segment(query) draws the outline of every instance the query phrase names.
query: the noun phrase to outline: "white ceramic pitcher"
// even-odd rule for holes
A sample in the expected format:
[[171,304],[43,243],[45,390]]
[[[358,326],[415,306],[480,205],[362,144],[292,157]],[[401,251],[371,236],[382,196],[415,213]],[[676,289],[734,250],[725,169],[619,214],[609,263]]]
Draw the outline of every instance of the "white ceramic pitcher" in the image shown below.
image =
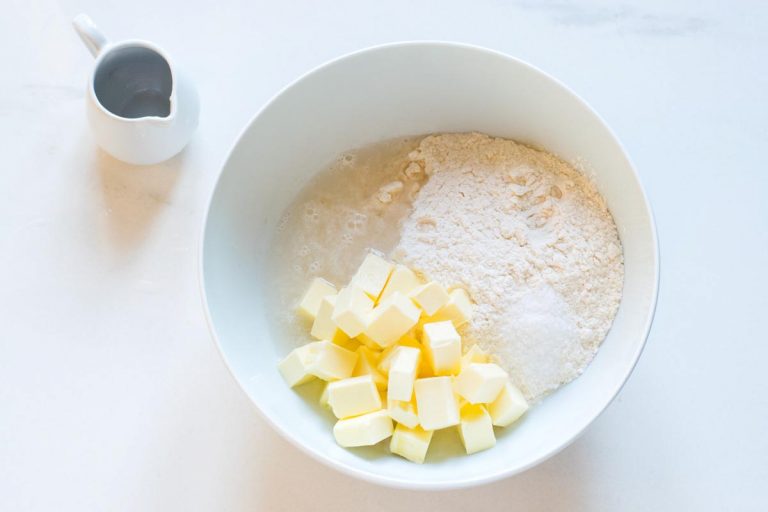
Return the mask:
[[145,165],[161,162],[175,155],[185,147],[197,126],[199,114],[199,99],[194,85],[160,48],[148,41],[131,40],[114,43],[108,41],[87,15],[81,14],[73,19],[74,28],[96,59],[93,73],[88,82],[86,99],[88,120],[97,143],[115,158],[132,164]]

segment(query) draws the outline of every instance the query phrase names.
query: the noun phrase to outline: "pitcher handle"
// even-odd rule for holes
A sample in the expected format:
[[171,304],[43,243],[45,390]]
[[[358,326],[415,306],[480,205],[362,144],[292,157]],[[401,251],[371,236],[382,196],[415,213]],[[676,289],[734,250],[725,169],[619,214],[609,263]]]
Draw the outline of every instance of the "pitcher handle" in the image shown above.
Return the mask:
[[104,46],[108,45],[108,40],[100,30],[96,26],[93,22],[90,17],[85,14],[78,14],[73,20],[73,26],[81,39],[94,57],[98,56]]

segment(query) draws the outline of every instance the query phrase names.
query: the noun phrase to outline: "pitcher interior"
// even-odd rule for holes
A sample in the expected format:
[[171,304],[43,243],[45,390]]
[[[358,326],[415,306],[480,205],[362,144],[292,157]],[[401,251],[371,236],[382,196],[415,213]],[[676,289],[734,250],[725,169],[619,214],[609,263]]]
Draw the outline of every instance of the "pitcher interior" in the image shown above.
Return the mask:
[[94,89],[97,99],[104,108],[116,116],[127,118],[158,117],[169,117],[171,109],[171,96],[173,88],[173,81],[170,67],[165,58],[152,49],[139,46],[128,46],[114,49],[103,58],[94,75]]

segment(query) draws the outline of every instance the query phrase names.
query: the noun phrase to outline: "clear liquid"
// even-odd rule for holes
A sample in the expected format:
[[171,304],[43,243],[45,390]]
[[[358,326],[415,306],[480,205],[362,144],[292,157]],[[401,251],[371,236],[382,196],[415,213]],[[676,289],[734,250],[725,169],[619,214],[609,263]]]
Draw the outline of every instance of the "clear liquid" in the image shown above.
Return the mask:
[[[409,162],[408,154],[417,147],[423,136],[390,140],[342,153],[331,166],[317,174],[299,193],[283,214],[273,239],[269,265],[269,289],[274,291],[273,318],[276,324],[278,336],[290,336],[299,345],[309,340],[308,325],[297,318],[296,306],[313,277],[323,277],[339,287],[347,283],[370,248],[388,255],[399,241],[401,224],[412,210],[412,199],[421,182],[406,179],[402,172]],[[403,181],[404,187],[400,193],[392,195],[392,202],[382,203],[378,196],[381,187],[396,180]]]
[[122,117],[129,118],[138,118],[151,116],[160,117],[167,117],[170,113],[170,100],[166,94],[159,90],[148,89],[137,92],[128,99],[119,112],[113,112]]

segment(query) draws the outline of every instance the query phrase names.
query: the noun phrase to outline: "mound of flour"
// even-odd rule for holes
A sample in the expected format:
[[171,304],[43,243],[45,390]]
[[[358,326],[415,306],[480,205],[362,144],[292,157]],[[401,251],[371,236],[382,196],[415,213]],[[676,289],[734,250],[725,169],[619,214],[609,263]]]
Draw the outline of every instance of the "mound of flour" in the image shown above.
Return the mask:
[[616,227],[601,195],[585,176],[557,157],[511,141],[478,134],[448,134],[425,137],[409,158],[430,176],[414,200],[412,213],[404,220],[399,243],[392,256],[438,281],[466,288],[476,305],[472,325],[463,333],[466,339],[493,353],[528,399],[535,401],[578,376],[591,361],[608,331],[619,306],[623,282],[623,254]]

